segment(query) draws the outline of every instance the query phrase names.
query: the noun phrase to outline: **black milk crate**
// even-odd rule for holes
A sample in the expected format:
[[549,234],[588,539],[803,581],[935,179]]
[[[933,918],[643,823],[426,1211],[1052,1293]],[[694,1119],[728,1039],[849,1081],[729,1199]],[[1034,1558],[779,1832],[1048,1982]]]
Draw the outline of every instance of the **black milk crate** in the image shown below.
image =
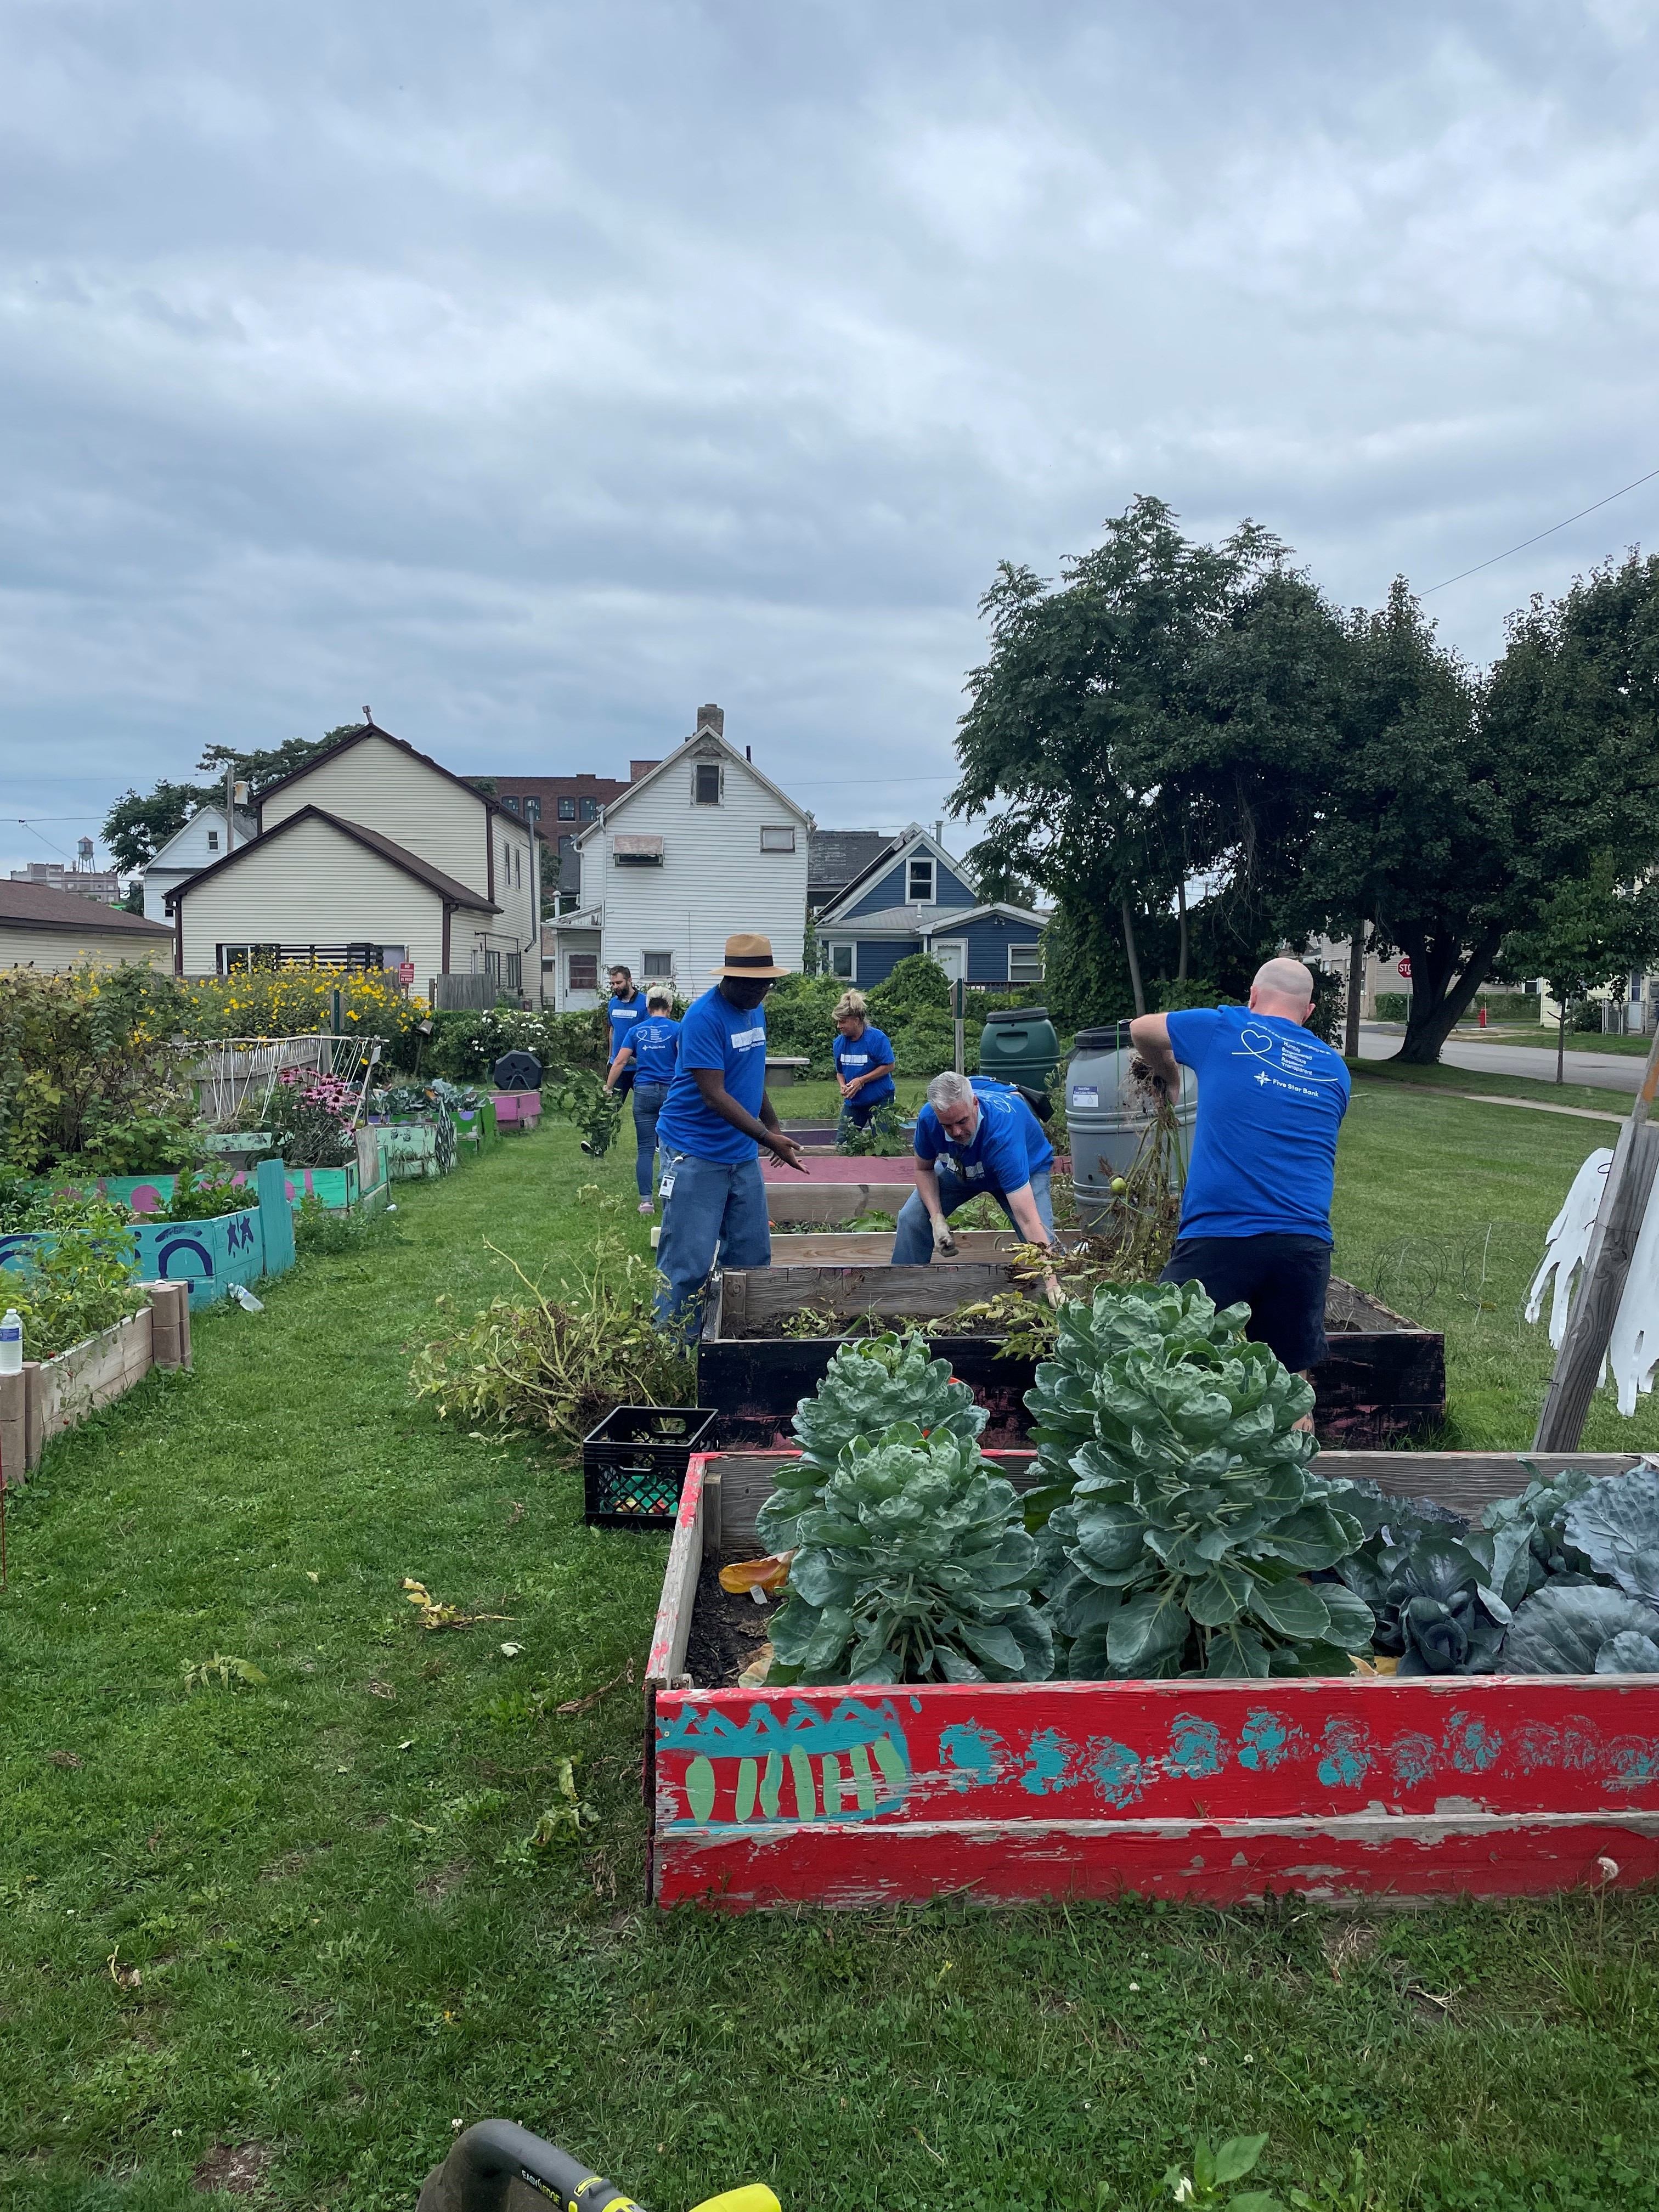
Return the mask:
[[678,1510],[683,1483],[693,1451],[713,1449],[716,1413],[708,1408],[620,1406],[613,1409],[584,1440],[585,1521],[588,1526],[671,1528]]

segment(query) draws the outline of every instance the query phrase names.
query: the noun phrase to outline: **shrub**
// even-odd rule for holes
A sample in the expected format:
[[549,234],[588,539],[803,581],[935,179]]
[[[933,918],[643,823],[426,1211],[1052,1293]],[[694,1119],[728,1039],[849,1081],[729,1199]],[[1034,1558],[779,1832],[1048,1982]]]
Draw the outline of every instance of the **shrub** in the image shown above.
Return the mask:
[[55,975],[21,968],[0,975],[0,1163],[36,1175],[65,1164],[91,1173],[138,1174],[173,1170],[194,1156],[196,1107],[179,1055],[169,1041],[177,1022],[177,986],[148,968],[126,966]]
[[807,1056],[814,1072],[823,1072],[831,1063],[835,1033],[834,1007],[847,988],[843,980],[830,976],[792,975],[775,983],[764,1001],[769,1053],[779,1056]]
[[15,1305],[22,1322],[25,1358],[47,1360],[138,1310],[146,1295],[131,1274],[134,1241],[130,1217],[120,1206],[74,1194],[37,1194],[27,1225],[50,1240],[31,1251],[27,1263],[0,1267],[0,1310]]
[[187,1166],[179,1170],[169,1203],[151,1218],[179,1222],[219,1218],[253,1208],[258,1203],[257,1191],[250,1186],[234,1184],[230,1171],[222,1168],[199,1173]]
[[1410,1003],[1409,994],[1389,992],[1376,994],[1375,1002],[1377,1019],[1390,1022],[1405,1022],[1409,1018]]
[[334,994],[339,994],[341,1031],[380,1039],[400,1054],[412,1048],[427,1008],[421,999],[405,995],[394,975],[378,970],[285,968],[246,971],[225,977],[185,981],[176,985],[179,1010],[175,1022],[192,1040],[214,1041],[234,1037],[280,1037],[329,1033],[334,1029]]
[[507,1007],[480,1011],[449,1011],[434,1016],[431,1037],[422,1056],[423,1066],[434,1073],[459,1081],[488,1079],[496,1060],[510,1049],[532,1052],[549,1073],[572,1066],[599,1070],[606,1065],[607,1024],[602,1007],[562,1014]]
[[902,957],[884,981],[866,994],[872,1019],[890,1034],[907,1021],[933,1012],[949,1017],[951,1004],[951,987],[941,965],[930,955],[920,953]]

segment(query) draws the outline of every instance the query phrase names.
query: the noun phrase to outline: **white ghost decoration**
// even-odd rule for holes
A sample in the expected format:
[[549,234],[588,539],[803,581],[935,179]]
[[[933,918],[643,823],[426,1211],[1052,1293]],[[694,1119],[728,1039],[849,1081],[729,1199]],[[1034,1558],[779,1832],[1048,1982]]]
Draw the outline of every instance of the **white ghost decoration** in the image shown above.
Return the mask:
[[1574,1279],[1582,1270],[1614,1154],[1610,1147],[1595,1150],[1582,1164],[1562,1207],[1547,1231],[1547,1250],[1528,1292],[1524,1316],[1530,1324],[1540,1320],[1545,1288],[1553,1273],[1554,1279],[1548,1334],[1551,1346],[1559,1352],[1565,1339]]

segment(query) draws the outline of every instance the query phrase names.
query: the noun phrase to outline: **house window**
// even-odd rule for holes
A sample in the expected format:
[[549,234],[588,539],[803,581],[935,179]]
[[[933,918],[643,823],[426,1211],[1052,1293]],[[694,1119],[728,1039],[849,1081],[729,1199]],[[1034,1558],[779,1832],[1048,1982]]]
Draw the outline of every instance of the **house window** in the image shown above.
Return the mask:
[[1042,947],[1039,943],[1034,941],[1027,944],[1011,944],[1008,947],[1008,980],[1011,984],[1040,983],[1043,977]]
[[522,989],[522,955],[515,951],[507,954],[505,962],[507,987],[510,989],[516,991]]
[[852,943],[832,944],[830,948],[830,972],[836,977],[851,981],[856,980],[855,947]]
[[503,795],[502,803],[506,808],[516,814],[520,811],[521,803],[520,797]]
[[596,799],[590,797],[583,797],[580,802],[580,818],[584,822],[593,822],[598,817],[599,806]]
[[514,854],[514,874],[515,888],[522,888],[523,881],[523,853],[520,848]]
[[210,851],[216,852],[219,849],[219,832],[216,830],[210,830],[207,834],[208,847]]
[[497,985],[501,984],[502,967],[502,956],[500,951],[486,949],[483,956],[483,974],[488,980]]
[[770,852],[793,854],[796,848],[796,833],[793,825],[780,826],[763,826],[760,832],[761,849],[763,853]]
[[276,969],[281,965],[281,946],[273,944],[222,945],[217,947],[219,972],[226,975],[258,969]]
[[575,821],[577,817],[576,799],[571,796],[560,796],[557,800],[557,818],[561,821]]
[[599,980],[598,970],[599,957],[597,952],[577,953],[573,951],[568,954],[568,988],[572,992],[597,991]]
[[696,764],[694,773],[694,803],[699,805],[718,805],[720,802],[721,770],[718,763]]
[[673,973],[673,954],[669,951],[644,951],[641,955],[641,977],[646,981],[659,980],[665,981],[672,979]]
[[911,902],[932,903],[935,896],[935,864],[931,857],[914,857],[908,863],[907,900]]

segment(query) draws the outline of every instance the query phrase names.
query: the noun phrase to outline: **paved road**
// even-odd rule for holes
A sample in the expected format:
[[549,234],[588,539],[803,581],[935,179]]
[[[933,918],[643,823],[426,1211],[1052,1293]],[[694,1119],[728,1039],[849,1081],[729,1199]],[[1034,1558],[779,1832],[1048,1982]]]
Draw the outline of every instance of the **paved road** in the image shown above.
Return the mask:
[[[1557,1058],[1553,1048],[1482,1043],[1459,1036],[1448,1041],[1441,1053],[1441,1064],[1481,1074],[1504,1073],[1554,1082]],[[1565,1057],[1567,1080],[1633,1095],[1638,1090],[1645,1061],[1637,1057],[1568,1050]],[[1362,1024],[1359,1055],[1365,1059],[1386,1059],[1396,1054],[1403,1031]]]

